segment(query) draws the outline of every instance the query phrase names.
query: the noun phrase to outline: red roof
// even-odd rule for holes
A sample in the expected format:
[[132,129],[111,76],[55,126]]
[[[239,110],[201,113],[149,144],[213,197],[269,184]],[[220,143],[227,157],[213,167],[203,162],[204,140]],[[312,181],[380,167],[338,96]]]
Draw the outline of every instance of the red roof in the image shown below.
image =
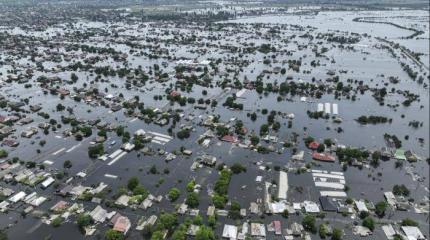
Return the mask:
[[62,95],[68,95],[70,92],[66,89],[59,89],[56,91]]
[[275,230],[275,234],[277,235],[281,235],[282,233],[281,229],[281,225],[280,221],[273,221],[273,223]]
[[313,150],[316,150],[320,144],[318,142],[314,141],[312,141],[312,142],[308,144],[308,147]]
[[51,210],[55,211],[59,211],[65,209],[67,206],[67,202],[60,200],[62,201],[57,202],[51,209]]
[[4,170],[10,167],[11,165],[9,163],[5,162],[1,164],[0,167],[1,170]]
[[237,137],[236,137],[232,135],[227,135],[223,136],[221,140],[223,141],[235,143],[239,141],[238,140]]
[[3,142],[3,144],[10,147],[14,147],[18,145],[18,142],[12,139],[5,139]]
[[323,153],[313,152],[312,154],[312,158],[316,160],[322,161],[333,162],[335,161],[335,157],[327,153]]
[[119,216],[114,225],[113,230],[118,231],[124,233],[125,233],[129,230],[130,226],[130,221],[127,217],[121,216]]
[[179,96],[180,96],[180,93],[176,91],[174,91],[174,90],[170,92],[170,96],[174,97]]

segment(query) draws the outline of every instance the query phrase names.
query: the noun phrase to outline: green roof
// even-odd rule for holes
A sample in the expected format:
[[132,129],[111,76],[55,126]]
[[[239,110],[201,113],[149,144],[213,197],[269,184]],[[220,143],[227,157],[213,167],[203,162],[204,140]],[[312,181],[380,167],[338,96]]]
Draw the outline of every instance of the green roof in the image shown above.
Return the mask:
[[394,157],[399,160],[406,160],[405,151],[401,149],[397,149],[395,153],[394,152]]

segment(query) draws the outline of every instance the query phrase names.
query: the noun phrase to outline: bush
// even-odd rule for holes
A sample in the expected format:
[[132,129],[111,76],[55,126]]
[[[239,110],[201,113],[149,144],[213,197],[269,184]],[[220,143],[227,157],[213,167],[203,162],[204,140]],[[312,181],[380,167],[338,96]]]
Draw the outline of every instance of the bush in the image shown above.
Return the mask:
[[91,216],[87,214],[79,214],[77,218],[77,222],[78,226],[82,229],[87,226],[91,225],[93,222]]
[[114,229],[108,229],[105,233],[105,238],[108,240],[123,240],[125,237],[121,232],[113,230]]

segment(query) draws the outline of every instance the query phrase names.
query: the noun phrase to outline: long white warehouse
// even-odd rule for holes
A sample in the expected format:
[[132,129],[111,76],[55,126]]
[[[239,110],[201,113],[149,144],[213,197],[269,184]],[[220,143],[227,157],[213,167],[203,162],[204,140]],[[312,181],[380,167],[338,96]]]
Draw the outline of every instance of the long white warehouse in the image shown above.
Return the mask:
[[286,172],[282,171],[280,171],[279,174],[279,180],[278,185],[279,183],[278,194],[278,199],[285,200],[287,199],[288,185],[288,176]]

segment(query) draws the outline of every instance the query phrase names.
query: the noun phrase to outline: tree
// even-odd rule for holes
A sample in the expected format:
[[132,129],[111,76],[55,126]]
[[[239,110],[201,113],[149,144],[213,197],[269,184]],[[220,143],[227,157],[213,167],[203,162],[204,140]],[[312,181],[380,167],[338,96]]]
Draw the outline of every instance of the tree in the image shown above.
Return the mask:
[[98,157],[100,155],[104,154],[104,148],[103,144],[96,144],[98,145],[90,146],[88,149],[88,153],[89,157],[94,158]]
[[269,127],[267,124],[264,124],[260,126],[260,136],[266,135],[268,133]]
[[190,137],[190,134],[191,130],[187,129],[183,129],[177,132],[177,137],[180,139],[185,139]]
[[328,138],[326,139],[324,139],[324,145],[328,146],[326,147],[330,147],[334,144],[333,143],[332,139]]
[[217,126],[216,131],[217,135],[221,137],[222,137],[228,134],[229,133],[229,129],[223,126]]
[[403,184],[401,185],[395,185],[393,188],[393,194],[399,196],[405,196],[405,197],[409,195],[410,193],[409,189],[404,185]]
[[342,239],[343,231],[341,229],[335,228],[334,227],[332,234],[332,238],[330,239],[335,240],[340,240]]
[[75,73],[71,73],[71,80],[76,83],[78,79],[78,77]]
[[79,128],[79,132],[80,131],[85,135],[83,136],[88,137],[92,135],[92,131],[91,127],[87,126],[83,126]]
[[215,228],[217,223],[217,220],[215,215],[212,215],[208,217],[208,224],[210,227]]
[[240,213],[240,207],[241,209],[239,202],[235,201],[232,201],[229,211],[228,216],[229,214],[229,217],[236,220],[236,219],[240,219],[241,218]]
[[202,226],[203,220],[203,219],[200,215],[196,215],[192,221],[192,224],[200,226],[201,224]]
[[212,201],[214,205],[216,208],[223,209],[226,202],[227,202],[227,198],[223,195],[216,194],[212,197]]
[[310,136],[309,136],[305,138],[304,141],[306,146],[307,146],[312,142],[314,141],[314,138]]
[[163,234],[164,235],[162,231],[156,231],[154,232],[153,233],[151,237],[151,240],[163,240],[164,238]]
[[77,223],[79,227],[80,228],[82,229],[86,227],[87,226],[91,225],[93,221],[92,220],[91,216],[88,214],[82,214],[78,215],[77,219]]
[[187,232],[187,227],[183,224],[181,224],[174,232],[171,237],[174,240],[186,240],[187,238],[186,234]]
[[369,213],[366,211],[360,211],[359,215],[360,219],[364,219],[369,216]]
[[381,218],[384,217],[387,206],[387,203],[385,201],[382,201],[378,202],[375,206],[375,212],[377,216]]
[[260,140],[258,136],[254,135],[252,135],[250,139],[252,145],[254,145],[254,146],[258,144]]
[[279,122],[274,122],[272,126],[272,129],[276,131],[278,131],[280,129],[281,125]]
[[63,111],[65,108],[65,106],[60,103],[58,103],[56,107],[56,110],[59,111]]
[[199,206],[199,201],[198,194],[194,192],[191,192],[188,196],[186,200],[186,204],[192,208],[195,208]]
[[132,191],[139,185],[139,179],[136,177],[131,177],[128,181],[127,188]]
[[187,191],[190,192],[194,191],[194,188],[196,184],[195,180],[192,180],[188,182],[186,186]]
[[315,216],[309,214],[305,216],[302,221],[302,224],[305,230],[309,231],[313,233],[315,233],[317,232],[316,221]]
[[171,202],[173,202],[177,200],[179,198],[180,194],[180,190],[176,188],[171,188],[173,189],[170,189],[168,196]]
[[282,68],[280,72],[282,75],[286,74],[286,68]]
[[108,240],[123,240],[125,238],[123,234],[120,232],[112,229],[108,229],[105,233],[105,238]]
[[375,167],[377,167],[379,164],[379,160],[381,157],[381,153],[379,151],[375,151],[372,153],[372,157],[371,164]]
[[145,199],[148,194],[148,191],[146,190],[142,184],[138,184],[133,190],[133,194],[136,195],[142,195]]
[[231,171],[235,174],[238,174],[242,172],[246,172],[246,167],[239,163],[235,163],[230,167]]
[[64,168],[71,168],[72,166],[72,164],[70,160],[66,160],[63,165]]
[[368,216],[370,217],[367,217],[363,220],[362,225],[363,226],[369,228],[372,232],[375,228],[375,223],[372,217]]
[[8,152],[6,150],[2,149],[0,149],[0,158],[4,158],[8,156]]
[[398,234],[394,235],[394,236],[393,240],[404,240],[402,236]]
[[289,212],[286,208],[282,213],[282,215],[284,218],[288,218],[289,214]]
[[326,225],[325,224],[321,224],[319,227],[319,236],[323,239],[327,237],[328,233],[328,229]]
[[251,120],[254,121],[257,119],[257,115],[254,111],[250,116]]
[[195,240],[216,240],[215,235],[212,229],[208,227],[204,226],[201,226],[199,230],[197,232],[195,238]]
[[55,217],[57,218],[53,219],[52,224],[53,227],[58,227],[62,224],[63,220],[61,217]]
[[223,169],[220,173],[220,177],[216,182],[214,187],[214,191],[220,195],[226,195],[228,192],[228,186],[230,182],[231,178],[231,171],[227,169]]
[[418,226],[418,223],[415,221],[411,219],[407,218],[405,219],[403,219],[401,223],[402,226]]
[[317,152],[322,153],[320,152],[324,152],[325,148],[325,145],[324,144],[320,144],[319,146],[318,144],[317,151]]
[[0,240],[8,240],[8,236],[6,231],[4,230],[0,230]]
[[177,224],[177,216],[174,214],[168,213],[164,213],[160,215],[159,223],[162,230],[163,229],[169,229],[169,230],[174,228]]

